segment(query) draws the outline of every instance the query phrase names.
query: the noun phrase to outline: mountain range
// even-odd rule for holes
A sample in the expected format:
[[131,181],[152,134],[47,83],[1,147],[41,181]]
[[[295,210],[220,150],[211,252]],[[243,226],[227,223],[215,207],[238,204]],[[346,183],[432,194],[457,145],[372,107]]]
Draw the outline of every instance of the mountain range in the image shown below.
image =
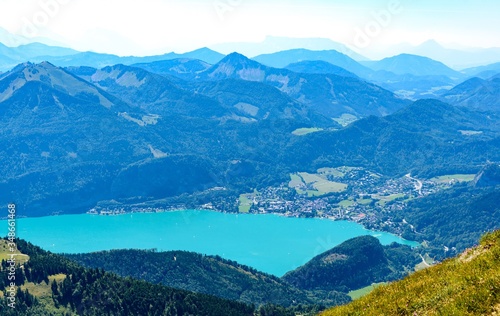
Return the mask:
[[129,65],[139,63],[159,61],[183,58],[196,59],[205,61],[212,64],[217,62],[225,56],[207,48],[201,48],[194,51],[181,54],[171,53],[156,56],[138,57],[133,56],[125,57],[121,57],[116,55],[90,52],[81,52],[62,47],[45,45],[40,43],[31,43],[15,47],[8,47],[0,43],[0,71],[6,71],[11,69],[20,63],[29,62],[38,63],[46,61],[61,67],[78,66],[86,66],[100,68],[120,64],[125,64]]
[[[498,115],[481,113],[429,99],[418,101],[389,116],[383,117],[369,117],[355,122],[340,131],[324,131],[310,134],[300,138],[287,150],[287,161],[298,166],[311,166],[311,170],[329,165],[345,165],[355,161],[356,165],[360,165],[387,175],[402,175],[409,172],[424,177],[429,177],[432,173],[443,174],[461,170],[465,173],[476,172],[489,160],[498,162],[499,134]],[[475,136],[468,136],[466,131],[476,131]],[[309,164],[320,156],[322,160]]]
[[405,43],[397,44],[390,47],[383,47],[378,50],[377,55],[379,56],[398,55],[404,53],[418,55],[434,59],[450,66],[455,69],[459,70],[483,65],[491,63],[500,62],[499,58],[500,48],[490,47],[492,48],[466,47],[461,47],[457,45],[450,44],[446,45],[441,44],[434,40],[428,40],[418,45],[413,45]]
[[[387,89],[401,96],[414,100],[422,98],[437,97],[440,91],[446,91],[466,79],[468,75],[454,70],[444,64],[428,58],[416,55],[402,54],[377,61],[357,61],[345,55],[334,50],[324,51],[314,51],[303,49],[294,49],[255,57],[254,60],[270,66],[280,68],[284,67],[297,72],[331,74],[352,77],[352,73],[358,77]],[[292,65],[300,65],[298,68]]]
[[[161,198],[202,191],[217,186],[239,190],[279,183],[287,178],[288,173],[298,170],[315,170],[322,167],[357,164],[388,175],[412,173],[430,175],[447,171],[478,171],[487,160],[498,160],[498,114],[481,114],[473,107],[469,110],[434,101],[421,101],[412,105],[388,91],[355,77],[316,73],[300,73],[265,66],[234,52],[211,67],[194,67],[189,80],[149,72],[147,63],[137,67],[118,65],[98,69],[89,67],[71,67],[64,69],[47,62],[22,64],[0,76],[0,115],[2,122],[1,144],[6,157],[20,157],[5,160],[1,170],[5,176],[0,187],[19,203],[19,211],[29,215],[65,212],[82,212],[101,200],[117,198],[134,198],[139,200]],[[345,128],[331,119],[346,113],[366,117]],[[319,128],[323,131],[300,137],[291,134],[297,128]]]
[[500,99],[498,98],[500,91],[500,76],[494,76],[488,79],[483,79],[475,77],[460,84],[442,95],[442,99],[450,103],[473,109],[485,111],[500,112]]
[[[391,197],[392,180],[406,178],[413,194],[403,194],[380,209],[380,221],[371,221],[365,214],[367,228],[382,229],[422,243],[419,249],[396,245],[382,246],[376,238],[366,236],[348,240],[279,279],[225,259],[180,251],[166,252],[128,250],[66,256],[79,264],[17,240],[25,264],[14,269],[20,288],[16,294],[23,314],[76,313],[94,315],[104,312],[111,314],[293,315],[317,312],[325,306],[349,302],[347,292],[404,277],[426,255],[440,261],[477,243],[481,233],[499,228],[500,94],[500,70],[497,63],[458,71],[424,56],[402,54],[376,61],[367,61],[351,52],[344,54],[330,48],[326,50],[290,49],[249,58],[237,52],[224,55],[206,48],[187,53],[142,57],[122,57],[33,43],[13,48],[0,45],[0,116],[0,207],[16,202],[17,217],[81,213],[100,205],[180,205],[196,208],[216,200],[229,204],[228,210],[236,213],[245,193],[280,189],[294,195],[289,182],[299,173],[312,178],[320,170],[336,170],[320,179],[332,186],[339,171],[331,168],[363,168],[372,177],[388,179],[383,193]],[[435,270],[456,268],[458,279],[480,284],[471,271],[484,271],[495,260],[497,235],[486,235],[477,253],[466,261],[446,262]],[[469,295],[475,304],[458,295],[460,304],[442,312],[448,315],[466,303],[475,311],[491,311],[491,306],[497,306],[495,274],[483,274],[486,285]],[[427,310],[421,306],[436,301],[434,294],[420,288],[426,303],[399,296],[390,288],[373,294],[372,299],[382,300],[378,293],[397,296],[389,311],[412,314]],[[366,209],[362,202],[378,203],[370,190],[351,197],[341,192],[329,192],[324,201],[339,206],[339,213]],[[431,180],[444,175],[454,179],[468,174],[469,182]],[[7,262],[2,260],[0,287],[6,289]],[[4,301],[0,300],[0,314],[10,315]],[[316,203],[319,199],[303,196],[303,204]],[[445,294],[457,298],[442,280],[438,287],[448,289]],[[7,253],[6,243],[1,241],[0,256]],[[346,201],[353,204],[351,209],[340,207]],[[404,281],[411,289],[417,280]],[[489,256],[472,268],[477,260]]]
[[339,67],[343,68],[360,76],[365,75],[371,71],[355,60],[335,50],[316,51],[304,49],[294,49],[268,54],[260,55],[251,59],[268,66],[278,68],[283,68],[290,64],[291,64],[303,61],[325,61],[333,64]]
[[417,76],[447,76],[453,79],[463,76],[458,72],[450,68],[444,64],[433,60],[429,58],[416,55],[404,54],[386,58],[375,62],[367,61],[362,63],[376,71],[384,70],[399,75],[409,74]]
[[242,54],[251,57],[266,54],[271,54],[283,51],[299,49],[314,50],[314,51],[333,50],[340,52],[358,61],[367,60],[367,58],[354,51],[343,44],[324,38],[294,38],[271,36],[267,36],[263,41],[252,43],[227,43],[212,45],[210,46],[213,50],[222,52],[228,54],[237,51]]
[[402,107],[407,103],[390,92],[356,78],[346,77],[330,74],[313,74],[295,73],[285,69],[267,67],[236,52],[227,56],[218,63],[201,74],[198,80],[205,81],[221,80],[230,78],[251,81],[262,82],[277,88],[295,99],[304,103],[314,110],[328,117],[338,117],[345,113],[349,113],[361,117],[371,115],[387,115]]
[[[350,72],[369,82],[380,86],[402,97],[414,100],[422,98],[437,97],[461,82],[473,76],[479,76],[485,80],[500,72],[498,65],[494,64],[465,69],[459,72],[450,68],[441,62],[429,58],[407,47],[406,53],[376,61],[371,61],[340,44],[320,39],[301,40],[281,38],[267,38],[265,46],[275,43],[275,47],[283,47],[279,49],[271,49],[265,54],[247,54],[260,63],[277,68],[287,68],[295,72],[332,74],[350,77]],[[182,54],[170,53],[154,56],[138,57],[130,56],[126,57],[92,52],[80,52],[67,48],[36,43],[31,43],[15,47],[0,46],[0,71],[8,71],[20,63],[27,62],[39,63],[45,61],[61,67],[72,67],[89,66],[97,69],[118,64],[133,65],[163,75],[171,75],[186,80],[191,80],[201,72],[222,60],[226,56],[206,47]],[[305,62],[321,62],[327,62],[342,69],[328,67],[324,64],[292,69],[287,65]],[[302,42],[312,45],[298,46]],[[222,51],[230,53],[227,49]]]

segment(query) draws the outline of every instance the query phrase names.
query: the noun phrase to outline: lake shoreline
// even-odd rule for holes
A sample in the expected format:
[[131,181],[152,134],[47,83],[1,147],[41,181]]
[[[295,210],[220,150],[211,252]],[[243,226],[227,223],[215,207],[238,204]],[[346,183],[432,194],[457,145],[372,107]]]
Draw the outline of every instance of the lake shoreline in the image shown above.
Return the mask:
[[[418,244],[385,232],[368,230],[358,223],[347,221],[324,220],[317,218],[300,218],[288,217],[278,214],[258,214],[261,216],[244,216],[253,214],[222,213],[211,210],[177,210],[160,213],[129,213],[124,216],[104,216],[81,214],[16,219],[17,236],[53,253],[85,253],[118,249],[156,249],[160,251],[190,251],[208,255],[216,255],[254,268],[260,271],[279,276],[304,264],[314,257],[349,239],[360,236],[369,235],[376,237],[385,245],[395,242],[411,246],[418,246]],[[7,234],[7,223],[0,222],[0,234]]]

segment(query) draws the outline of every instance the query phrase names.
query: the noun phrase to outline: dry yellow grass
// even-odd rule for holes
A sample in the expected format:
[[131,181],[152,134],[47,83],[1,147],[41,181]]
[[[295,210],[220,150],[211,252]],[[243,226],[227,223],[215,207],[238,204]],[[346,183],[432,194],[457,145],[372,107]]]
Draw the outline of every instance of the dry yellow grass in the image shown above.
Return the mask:
[[379,287],[368,295],[347,305],[330,309],[321,315],[328,316],[340,315],[344,316],[353,315],[410,315],[498,315],[500,300],[500,231],[484,236],[479,247],[469,250],[458,258],[447,260],[436,266],[417,272],[402,280],[388,285]]

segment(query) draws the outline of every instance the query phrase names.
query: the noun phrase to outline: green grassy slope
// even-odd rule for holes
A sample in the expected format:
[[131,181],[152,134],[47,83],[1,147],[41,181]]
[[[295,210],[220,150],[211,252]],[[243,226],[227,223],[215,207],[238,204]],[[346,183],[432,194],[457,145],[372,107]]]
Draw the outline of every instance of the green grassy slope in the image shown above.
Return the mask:
[[479,247],[468,249],[458,257],[451,259],[431,268],[417,272],[403,280],[378,288],[368,295],[345,306],[334,308],[324,312],[322,316],[349,315],[485,315],[500,315],[500,230],[482,237]]

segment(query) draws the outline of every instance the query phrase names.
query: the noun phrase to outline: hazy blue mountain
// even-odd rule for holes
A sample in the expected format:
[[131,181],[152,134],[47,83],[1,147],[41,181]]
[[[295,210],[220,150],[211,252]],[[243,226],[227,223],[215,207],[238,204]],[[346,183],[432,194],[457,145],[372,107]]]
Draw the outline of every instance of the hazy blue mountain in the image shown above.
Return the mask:
[[[311,171],[325,166],[353,164],[366,167],[388,175],[403,175],[409,173],[430,177],[437,175],[464,173],[475,173],[488,161],[500,161],[500,120],[498,115],[486,114],[447,104],[436,100],[431,99],[418,101],[389,116],[364,118],[339,131],[327,131],[310,134],[302,137],[287,150],[288,162],[303,167],[308,165]],[[323,158],[310,165],[318,157]]]
[[193,84],[193,90],[198,94],[205,95],[218,101],[225,106],[236,109],[238,116],[242,119],[253,121],[285,119],[296,124],[300,124],[304,127],[341,127],[330,119],[313,111],[304,104],[293,99],[286,94],[271,86],[262,83],[250,81],[230,79],[225,80],[210,81]]
[[[126,112],[129,116],[141,117],[145,114],[83,80],[48,63],[20,65],[10,72],[0,76],[0,109],[2,158],[1,171],[4,179],[0,183],[1,191],[10,193],[2,198],[2,203],[6,203],[5,198],[13,199],[18,202],[20,214],[36,215],[62,211],[69,212],[80,211],[84,208],[92,206],[93,200],[107,198],[113,173],[130,163],[152,157],[149,145],[161,150],[162,139],[149,130],[119,115]],[[7,159],[7,157],[19,157],[19,159]]]
[[73,55],[56,57],[40,56],[33,60],[36,62],[40,62],[44,60],[48,60],[56,65],[61,67],[78,66],[87,66],[97,68],[101,68],[118,64],[122,64],[129,65],[139,63],[148,63],[157,61],[183,58],[198,59],[210,64],[216,63],[222,59],[224,55],[210,50],[206,48],[202,48],[194,51],[182,54],[168,53],[163,55],[140,57],[131,56],[127,57],[121,57],[116,55],[87,52],[80,53]]
[[237,53],[233,53],[227,56],[221,61],[199,75],[198,80],[210,81],[228,79],[238,79],[261,82],[275,87],[295,99],[308,105],[311,109],[329,117],[337,117],[346,112],[357,116],[379,115],[386,115],[392,113],[407,104],[405,100],[395,97],[394,94],[377,86],[356,78],[338,76],[331,74],[298,74],[286,69],[279,69],[268,67]]
[[203,71],[204,71],[211,67],[211,64],[196,59],[178,58],[180,59],[164,60],[148,63],[140,63],[131,65],[134,67],[141,68],[147,71],[161,75],[174,76],[186,80],[190,80],[196,77],[196,75]]
[[488,79],[493,76],[499,73],[500,73],[500,62],[496,63],[487,65],[470,68],[468,68],[461,71],[461,72],[469,76],[480,77],[478,78],[484,79]]
[[325,61],[311,61],[307,60],[299,62],[290,64],[284,68],[292,71],[298,73],[324,74],[332,74],[340,76],[358,78],[355,74],[346,70],[345,69],[334,65]]
[[403,53],[424,56],[441,62],[457,70],[466,68],[475,67],[500,61],[500,48],[460,47],[456,45],[443,45],[434,40],[428,40],[419,45],[416,46],[406,43],[399,44],[392,47],[386,47],[381,51],[382,56],[389,56]]
[[41,36],[27,37],[21,35],[13,34],[0,26],[0,42],[10,47],[16,47],[22,45],[27,45],[33,43],[40,43],[51,46],[64,46],[64,44],[56,40],[46,37]]
[[[0,198],[0,203],[7,203],[6,198],[19,201],[19,215],[46,215],[55,212],[84,212],[101,200],[132,198],[140,201],[147,198],[161,198],[202,191],[215,186],[222,186],[244,190],[257,184],[278,183],[288,175],[287,166],[276,163],[281,150],[294,137],[291,132],[299,127],[328,126],[329,120],[319,115],[271,87],[246,83],[207,88],[207,95],[221,88],[222,97],[213,98],[181,88],[167,78],[133,67],[119,65],[98,70],[89,67],[69,68],[74,74],[46,62],[39,64],[21,64],[11,71],[0,76],[0,141],[2,150],[0,171],[4,176],[0,186],[0,191],[9,193]],[[248,96],[237,96],[230,87],[249,92]],[[265,97],[277,98],[268,104]],[[255,107],[259,107],[259,113],[254,113]]]
[[5,58],[11,60],[15,60],[19,57],[18,56],[14,50],[12,48],[0,43],[0,56],[1,58]]
[[23,88],[26,84],[33,82],[43,84],[49,88],[76,98],[86,101],[94,102],[101,105],[106,108],[114,107],[121,103],[114,103],[118,100],[100,89],[61,69],[48,62],[43,62],[39,64],[25,63],[17,65],[12,71],[5,73],[0,76],[2,91],[0,98],[2,102],[8,100],[15,95],[20,95],[19,90]]
[[[266,150],[278,142],[272,139],[286,139],[296,127],[292,122],[265,129],[266,135],[261,135],[259,123],[251,124],[238,119],[236,108],[226,108],[215,100],[180,89],[163,77],[140,69],[123,66],[109,67],[96,72],[100,79],[94,81],[122,98],[115,96],[101,88],[48,63],[21,65],[0,77],[0,106],[2,161],[0,172],[4,175],[0,190],[9,193],[1,198],[0,203],[7,203],[6,198],[18,201],[20,215],[46,215],[55,212],[83,212],[99,201],[117,198],[159,198],[204,190],[216,186],[226,186],[229,179],[233,184],[249,180],[246,174],[236,175],[229,167],[239,165],[230,162],[237,158],[243,161],[249,151],[249,145],[260,140],[250,148],[261,147],[257,152],[275,156],[275,150]],[[264,170],[253,175],[261,178],[269,171]],[[84,68],[88,76],[96,69]],[[259,139],[266,137],[270,144],[264,143]],[[148,83],[143,86],[137,84],[143,80]],[[20,157],[21,161],[8,157]],[[254,160],[260,158],[252,154]]]
[[212,45],[211,48],[215,50],[228,54],[236,51],[246,56],[250,56],[252,57],[264,54],[270,54],[283,51],[297,49],[304,49],[317,51],[330,50],[335,50],[344,54],[356,60],[368,60],[367,58],[350,49],[346,45],[324,38],[293,38],[285,37],[267,36],[264,41],[253,43],[227,43]]
[[108,54],[104,54],[92,52],[78,52],[78,53],[66,56],[39,56],[31,58],[31,62],[39,63],[44,61],[48,61],[55,65],[59,67],[80,66],[85,66],[101,68],[106,66],[120,63],[120,57],[116,55]]
[[49,63],[19,65],[9,72],[0,75],[0,141],[2,153],[0,192],[6,192],[0,203],[7,203],[6,197],[19,201],[19,215],[46,215],[55,212],[84,212],[100,200],[129,199],[136,201],[166,198],[203,191],[218,185],[240,193],[258,187],[279,184],[286,180],[290,172],[342,165],[364,166],[388,175],[398,175],[410,172],[424,174],[469,172],[489,160],[500,160],[499,118],[492,114],[483,114],[433,101],[418,102],[384,118],[368,117],[338,131],[329,130],[298,137],[291,132],[300,127],[331,127],[336,125],[315,110],[338,99],[341,109],[379,115],[384,107],[393,106],[392,111],[405,106],[405,101],[399,100],[387,91],[358,79],[320,74],[297,74],[285,69],[268,68],[238,54],[232,54],[219,63],[199,74],[199,79],[191,82],[177,81],[133,67],[120,65],[98,69],[83,67],[61,69]]
[[68,48],[56,46],[51,46],[40,43],[32,43],[28,44],[22,45],[11,49],[19,54],[21,58],[28,58],[28,59],[40,56],[64,56],[73,55],[79,53],[78,51]]
[[186,58],[191,59],[195,59],[203,61],[209,64],[214,64],[218,62],[223,59],[225,55],[218,52],[205,47],[193,51],[180,54],[171,53],[166,55],[170,59]]
[[46,45],[39,43],[32,43],[15,47],[8,47],[0,43],[0,70],[10,70],[17,64],[24,62],[32,62],[39,63],[44,61],[48,61],[60,67],[81,66],[87,66],[96,68],[100,68],[117,64],[124,64],[128,65],[138,63],[148,63],[156,61],[184,58],[201,60],[207,63],[212,64],[217,63],[225,56],[207,48],[202,48],[182,54],[170,53],[154,56],[138,57],[134,56],[122,57],[116,55],[91,52],[80,52],[67,48]]
[[16,65],[18,64],[18,62],[11,58],[4,55],[0,55],[0,64],[4,66],[0,66],[0,72],[3,71],[7,71],[11,69]]
[[489,48],[467,47],[447,48],[433,40],[429,40],[418,46],[409,52],[413,54],[425,56],[434,59],[451,66],[456,69],[462,69],[468,67],[472,67],[500,61],[500,48],[496,47]]
[[335,50],[314,51],[305,49],[291,49],[293,50],[281,51],[276,53],[260,55],[253,58],[252,59],[262,64],[277,68],[283,68],[290,64],[305,61],[325,61],[337,66],[345,69],[361,77],[365,76],[372,71],[368,68],[363,66],[353,59]]
[[383,59],[379,61],[375,61],[363,62],[363,64],[376,71],[382,70],[391,72],[399,75],[410,74],[416,76],[446,76],[453,79],[462,77],[463,75],[442,63],[429,58],[415,55],[405,54],[399,55]]
[[49,46],[44,44],[38,43],[33,43],[17,46],[19,47],[8,47],[0,43],[0,70],[6,71],[12,69],[16,65],[20,63],[27,62],[32,62],[38,60],[37,56],[59,56],[72,55],[78,53],[77,51],[68,48],[53,46]]
[[140,108],[148,113],[164,116],[181,115],[193,116],[209,118],[214,117],[220,117],[230,113],[218,103],[209,98],[194,94],[177,86],[174,82],[163,76],[151,73],[140,68],[122,65],[115,65],[99,69],[95,69],[86,67],[68,68],[71,71],[79,76],[83,79],[120,98],[125,101],[131,106]]
[[19,58],[19,57],[11,48],[6,46],[1,43],[0,44],[0,71],[7,71],[11,69],[20,63]]
[[2,43],[9,46],[15,46],[20,44],[24,44],[25,39],[20,37],[21,36],[14,35],[9,32],[5,29],[1,27],[0,28],[0,43]]
[[442,75],[438,76],[433,75],[423,76],[417,76],[409,74],[397,75],[391,72],[381,70],[375,72],[366,78],[369,81],[397,94],[402,97],[414,100],[429,98],[439,98],[440,95],[453,88],[457,83],[458,81]]
[[[399,75],[383,70],[379,70],[364,75],[363,79],[373,83],[395,93],[400,96],[413,100],[424,98],[438,97],[443,93],[456,85],[457,81],[445,76],[417,76],[409,74]],[[333,74],[341,76],[352,77],[358,78],[353,73],[349,72],[342,68],[323,61],[303,61],[286,66],[286,69],[300,73],[314,73]]]
[[188,84],[181,81],[173,81],[168,78],[132,66],[116,65],[98,70],[86,67],[68,68],[72,72],[83,79],[120,98],[132,106],[137,106],[149,113],[159,114],[163,117],[169,117],[181,115],[193,118],[196,117],[218,121],[224,121],[231,120],[249,123],[265,120],[288,120],[292,125],[313,126],[335,126],[334,122],[327,118],[310,110],[307,106],[292,99],[275,88],[261,83],[238,80],[227,80],[211,82],[202,82],[195,84]]
[[442,95],[443,100],[452,104],[485,111],[493,111],[500,112],[500,78],[494,76],[490,79],[486,80],[478,78],[472,78],[458,85],[449,91]]

